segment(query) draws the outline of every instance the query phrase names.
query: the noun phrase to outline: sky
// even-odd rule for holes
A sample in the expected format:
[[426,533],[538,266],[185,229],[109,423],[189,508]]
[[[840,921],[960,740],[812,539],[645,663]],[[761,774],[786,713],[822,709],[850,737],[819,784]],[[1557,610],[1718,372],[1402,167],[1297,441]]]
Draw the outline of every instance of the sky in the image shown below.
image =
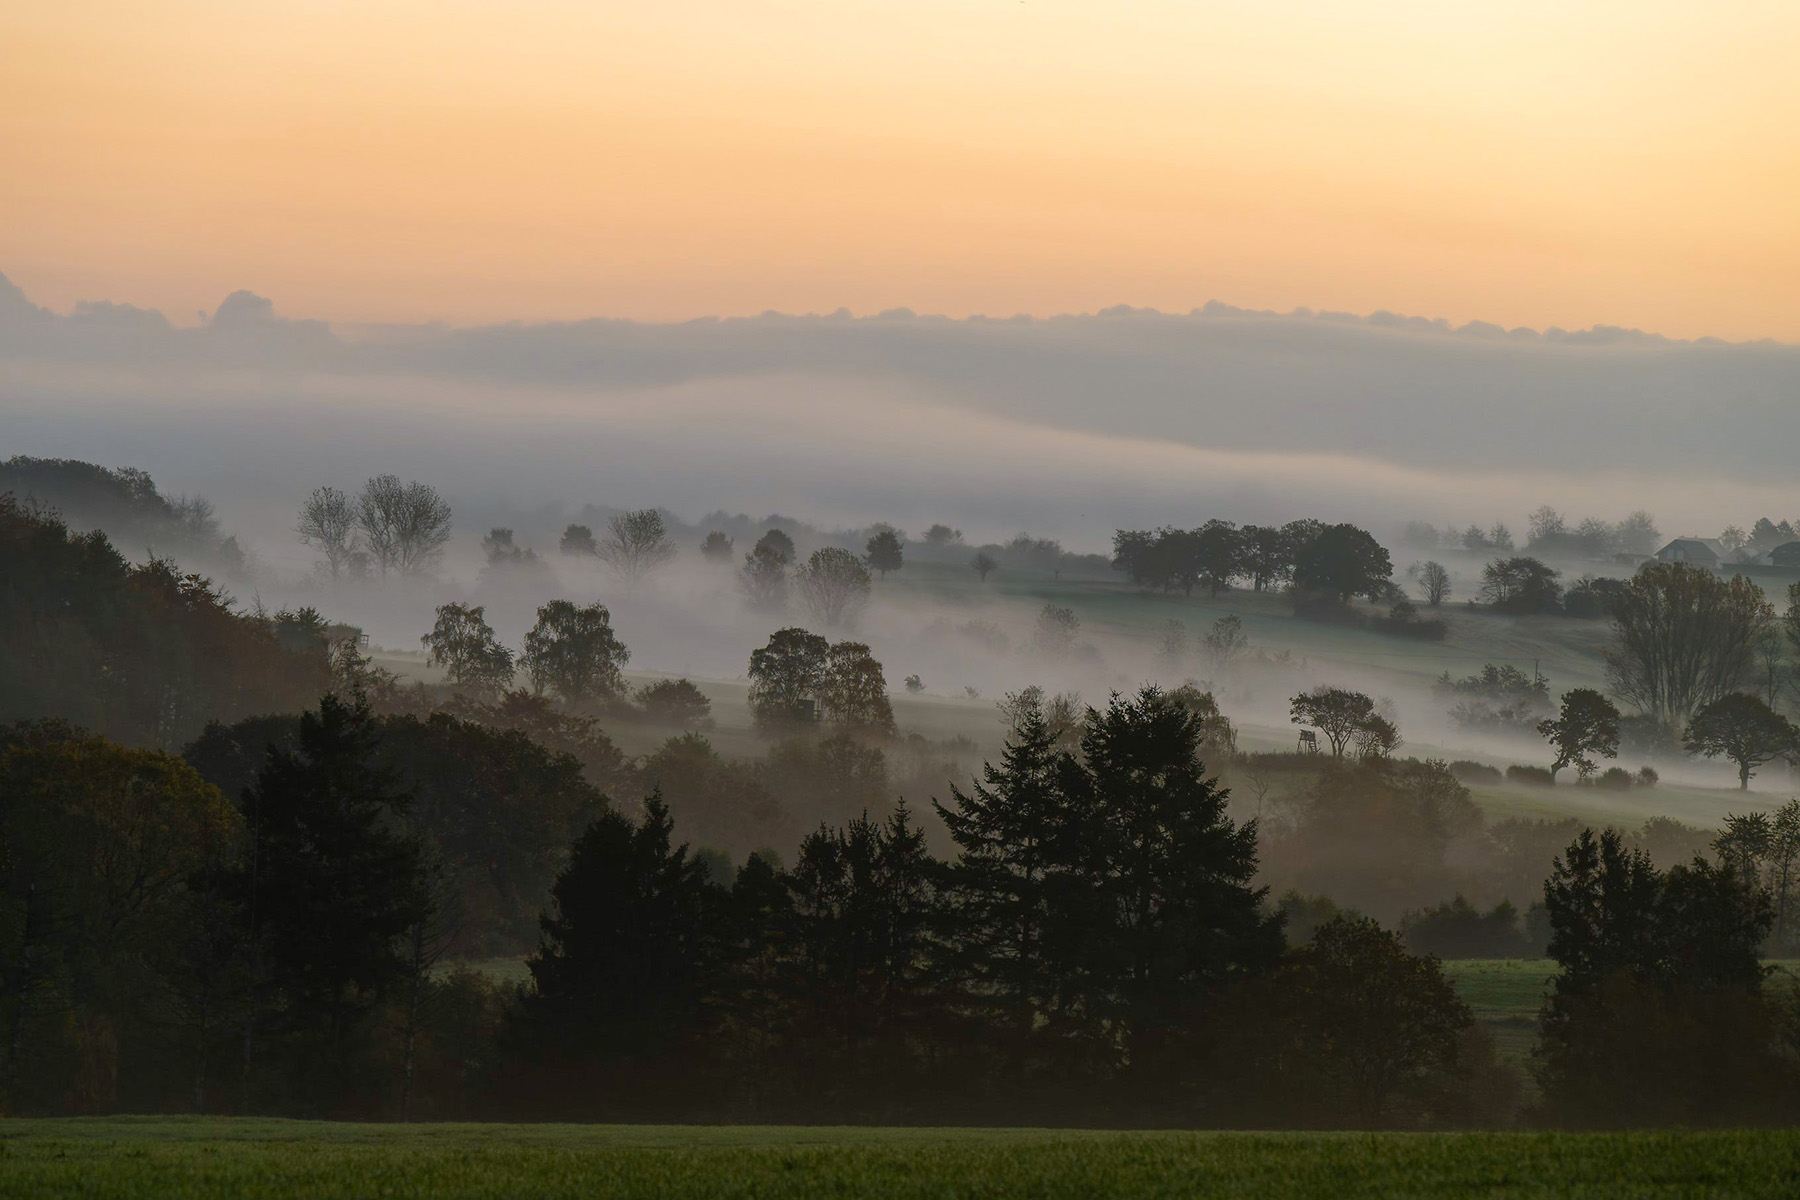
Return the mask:
[[1800,339],[1800,5],[1788,0],[1465,0],[1257,0],[759,0],[374,0],[0,3],[0,270],[38,303],[66,312],[79,300],[127,300],[192,325],[238,287],[276,298],[284,314],[346,323],[535,321],[602,316],[658,321],[764,312],[1066,313],[1125,303],[1181,312],[1215,298],[1254,308],[1379,309],[1538,328],[1610,324],[1687,337]]

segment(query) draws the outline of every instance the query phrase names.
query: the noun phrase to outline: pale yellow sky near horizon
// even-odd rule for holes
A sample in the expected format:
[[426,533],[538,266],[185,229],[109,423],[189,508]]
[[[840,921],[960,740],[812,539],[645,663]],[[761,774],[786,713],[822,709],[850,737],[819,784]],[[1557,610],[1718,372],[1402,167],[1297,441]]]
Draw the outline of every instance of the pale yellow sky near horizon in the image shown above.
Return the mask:
[[475,321],[613,316],[660,319],[764,311],[1070,312],[1122,302],[1181,311],[1212,298],[1255,307],[1399,311],[1538,327],[1620,323],[1676,335],[1800,339],[1800,1],[1524,0],[1207,3],[1199,0],[660,0],[652,5],[533,0],[0,2],[0,271],[52,308],[94,298],[136,303],[188,322],[239,286],[273,297],[280,312],[345,321]]

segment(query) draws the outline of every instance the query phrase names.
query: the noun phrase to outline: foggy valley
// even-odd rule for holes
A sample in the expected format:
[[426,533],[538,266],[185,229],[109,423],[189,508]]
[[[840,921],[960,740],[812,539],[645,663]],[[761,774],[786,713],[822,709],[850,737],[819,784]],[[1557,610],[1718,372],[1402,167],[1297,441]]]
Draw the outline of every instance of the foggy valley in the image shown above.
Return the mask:
[[301,4],[23,5],[0,24],[0,936],[0,1195],[514,1197],[1789,1196],[1800,1142],[1800,364],[1791,164],[1800,16],[1780,6],[1080,3],[518,5]]

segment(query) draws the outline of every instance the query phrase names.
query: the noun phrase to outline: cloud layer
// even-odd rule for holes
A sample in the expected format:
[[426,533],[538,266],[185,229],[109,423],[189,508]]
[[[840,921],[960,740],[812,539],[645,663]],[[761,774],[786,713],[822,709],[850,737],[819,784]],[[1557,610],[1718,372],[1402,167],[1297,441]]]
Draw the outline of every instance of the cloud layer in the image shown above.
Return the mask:
[[1516,519],[1542,501],[1606,516],[1648,506],[1670,531],[1787,512],[1791,448],[1800,437],[1800,348],[1679,342],[1619,329],[1538,332],[1378,315],[1252,313],[1216,304],[1183,316],[1125,309],[1052,319],[954,320],[894,312],[872,317],[782,315],[664,325],[618,321],[456,328],[425,326],[346,329],[281,318],[267,299],[235,292],[202,327],[184,329],[128,304],[85,303],[66,316],[44,310],[0,279],[0,430],[10,453],[63,454],[142,466],[180,485],[281,513],[300,490],[389,468],[429,478],[479,513],[595,503],[658,503],[679,511],[781,509],[827,521],[950,519],[996,533],[1024,527],[1092,542],[1117,525],[1215,515],[1261,521],[1320,511],[1377,524],[1414,516],[1441,521]]

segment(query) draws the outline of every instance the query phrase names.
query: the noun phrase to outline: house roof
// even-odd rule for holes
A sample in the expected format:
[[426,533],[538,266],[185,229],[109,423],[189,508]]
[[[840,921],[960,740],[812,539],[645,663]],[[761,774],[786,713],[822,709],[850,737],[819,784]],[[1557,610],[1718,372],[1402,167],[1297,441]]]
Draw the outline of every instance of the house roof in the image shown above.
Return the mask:
[[1657,552],[1659,556],[1673,548],[1680,546],[1701,546],[1721,560],[1730,553],[1717,538],[1691,537],[1676,537],[1669,542]]

